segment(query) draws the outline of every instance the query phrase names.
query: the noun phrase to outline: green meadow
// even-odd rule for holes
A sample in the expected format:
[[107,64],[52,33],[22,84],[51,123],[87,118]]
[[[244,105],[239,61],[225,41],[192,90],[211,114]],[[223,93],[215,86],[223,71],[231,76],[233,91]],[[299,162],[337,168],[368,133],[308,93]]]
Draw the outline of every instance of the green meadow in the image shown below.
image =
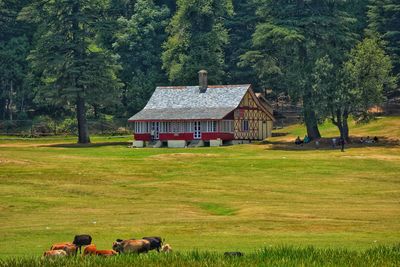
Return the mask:
[[[323,143],[317,150],[312,143],[300,148],[291,143],[297,135],[304,136],[304,128],[298,125],[278,130],[283,136],[271,138],[268,142],[215,148],[169,149],[127,148],[131,137],[92,137],[93,144],[88,146],[74,145],[76,137],[63,137],[26,139],[1,136],[0,144],[0,258],[16,257],[10,264],[18,265],[18,257],[38,257],[53,243],[72,240],[75,234],[89,233],[99,249],[110,249],[115,238],[127,238],[154,235],[161,236],[169,243],[185,265],[185,258],[197,251],[203,256],[226,251],[242,251],[249,255],[240,260],[247,264],[267,251],[274,251],[279,254],[279,248],[303,252],[311,245],[318,255],[326,253],[332,256],[344,250],[355,257],[348,265],[371,265],[357,260],[366,251],[374,251],[380,255],[390,255],[388,262],[374,261],[372,265],[394,265],[399,262],[400,224],[400,117],[386,117],[365,125],[352,125],[350,134],[354,137],[379,136],[379,144],[351,144],[344,153]],[[324,137],[337,136],[337,131],[332,125],[325,124],[321,127]],[[154,260],[163,266],[174,256],[165,256],[155,259],[150,256],[143,256],[144,261]],[[297,264],[313,265],[312,261],[298,261]],[[278,259],[270,265],[280,265]],[[342,265],[334,260],[331,265]],[[221,258],[221,266],[227,259]]]

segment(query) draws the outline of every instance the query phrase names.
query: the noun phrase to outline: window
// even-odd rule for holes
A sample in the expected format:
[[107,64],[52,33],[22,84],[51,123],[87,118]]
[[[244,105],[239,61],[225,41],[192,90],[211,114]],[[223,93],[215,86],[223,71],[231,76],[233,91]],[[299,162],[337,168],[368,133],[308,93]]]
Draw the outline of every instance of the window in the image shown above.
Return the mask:
[[148,127],[148,123],[146,122],[135,122],[134,129],[136,134],[137,133],[147,133],[149,132]]
[[199,121],[195,121],[193,126],[194,130],[194,139],[201,139],[201,122]]
[[241,123],[241,131],[245,132],[248,131],[249,131],[249,121],[247,120],[242,120]]
[[233,131],[233,121],[231,120],[225,120],[220,122],[220,131],[223,132],[232,133]]
[[207,121],[207,132],[217,132],[217,122],[215,121]]
[[193,123],[189,122],[184,122],[184,132],[187,133],[192,132],[192,129],[191,124]]
[[179,131],[179,123],[177,122],[171,122],[171,132],[174,133],[178,133]]

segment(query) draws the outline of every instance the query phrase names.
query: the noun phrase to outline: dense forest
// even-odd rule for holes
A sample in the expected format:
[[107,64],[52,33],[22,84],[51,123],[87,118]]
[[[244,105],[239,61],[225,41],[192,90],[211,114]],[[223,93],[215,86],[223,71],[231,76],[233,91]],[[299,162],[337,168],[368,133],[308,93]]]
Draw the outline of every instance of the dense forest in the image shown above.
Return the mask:
[[256,91],[273,90],[274,94],[285,93],[293,102],[302,103],[304,120],[308,135],[312,138],[321,137],[317,125],[328,118],[339,128],[342,137],[348,138],[347,120],[350,116],[361,121],[370,119],[369,108],[398,94],[400,66],[400,0],[158,0],[0,0],[0,120],[24,120],[44,116],[54,119],[77,119],[80,143],[90,142],[86,120],[108,115],[127,118],[143,108],[157,85],[197,85],[197,72],[201,69],[209,70],[209,84],[230,84],[251,83]]

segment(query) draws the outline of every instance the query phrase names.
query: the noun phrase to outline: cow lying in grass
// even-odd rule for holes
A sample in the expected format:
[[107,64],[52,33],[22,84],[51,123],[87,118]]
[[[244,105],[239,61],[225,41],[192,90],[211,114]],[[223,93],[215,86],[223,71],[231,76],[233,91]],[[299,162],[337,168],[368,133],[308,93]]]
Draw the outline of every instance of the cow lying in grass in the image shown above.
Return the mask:
[[108,257],[109,256],[113,256],[119,254],[114,250],[97,250],[96,245],[94,244],[90,244],[92,245],[89,245],[84,248],[84,252],[83,255],[86,256],[91,255],[104,256]]
[[118,254],[115,250],[97,250],[96,253],[97,256],[101,256],[105,257],[114,256]]
[[147,253],[150,249],[150,241],[144,239],[136,240],[133,239],[129,240],[125,240],[117,239],[117,241],[113,243],[112,249],[116,251],[121,254],[126,253]]
[[63,250],[51,250],[44,252],[43,257],[44,258],[56,258],[63,257],[67,256],[67,253]]
[[83,255],[85,256],[90,255],[95,255],[97,250],[96,246],[95,244],[91,244],[87,246],[84,249]]
[[50,251],[62,250],[66,252],[66,255],[70,256],[71,255],[76,255],[77,253],[77,249],[79,248],[73,244],[68,242],[65,242],[61,243],[53,244],[50,249]]

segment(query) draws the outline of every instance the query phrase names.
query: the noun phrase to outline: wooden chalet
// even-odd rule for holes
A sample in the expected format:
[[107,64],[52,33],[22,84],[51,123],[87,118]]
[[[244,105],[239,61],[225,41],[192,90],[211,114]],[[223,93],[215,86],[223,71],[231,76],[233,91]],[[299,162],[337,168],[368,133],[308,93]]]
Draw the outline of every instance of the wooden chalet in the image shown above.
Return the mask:
[[272,125],[274,120],[272,108],[262,96],[257,97],[253,91],[250,84],[240,85],[207,85],[207,71],[199,71],[199,86],[183,86],[157,87],[145,108],[130,118],[129,122],[134,123],[134,146],[139,147],[147,146],[158,147],[165,146],[172,147],[201,146],[205,145],[218,146],[225,144],[247,143],[253,140],[263,140],[271,135]]

